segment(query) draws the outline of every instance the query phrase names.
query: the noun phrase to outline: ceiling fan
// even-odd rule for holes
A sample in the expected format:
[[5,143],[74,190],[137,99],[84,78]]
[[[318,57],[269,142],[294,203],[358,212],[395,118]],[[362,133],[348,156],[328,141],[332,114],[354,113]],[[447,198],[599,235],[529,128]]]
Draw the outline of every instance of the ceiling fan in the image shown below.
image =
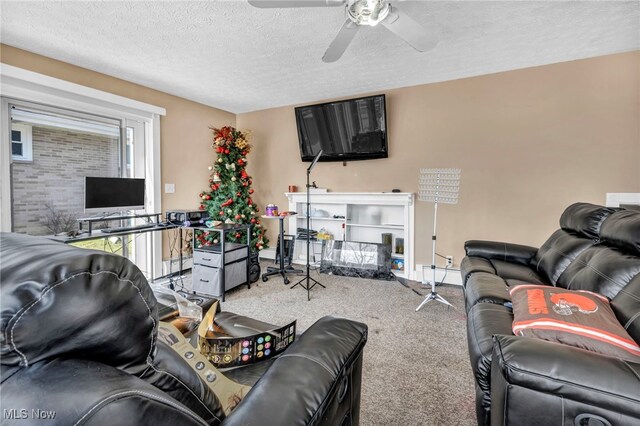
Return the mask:
[[361,26],[374,26],[381,24],[395,34],[404,40],[415,49],[421,52],[427,51],[435,47],[438,42],[437,34],[432,30],[428,30],[419,24],[387,0],[248,0],[248,3],[255,7],[262,8],[288,8],[311,7],[332,7],[341,6],[345,7],[347,18],[336,36],[323,56],[322,60],[327,63],[336,61],[341,57]]

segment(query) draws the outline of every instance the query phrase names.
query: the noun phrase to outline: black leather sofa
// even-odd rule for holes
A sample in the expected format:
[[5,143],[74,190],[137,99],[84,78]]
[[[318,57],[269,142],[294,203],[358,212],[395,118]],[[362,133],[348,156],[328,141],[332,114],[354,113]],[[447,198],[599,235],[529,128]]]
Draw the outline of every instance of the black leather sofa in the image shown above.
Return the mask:
[[[358,425],[359,419],[362,355],[367,336],[367,325],[343,319],[325,316],[303,333],[282,357],[234,372],[231,378],[254,386],[238,407],[226,418],[216,397],[189,366],[167,345],[157,340],[158,323],[156,301],[145,278],[136,266],[121,256],[67,246],[46,239],[15,234],[1,234],[0,239],[0,330],[1,383],[3,416],[1,424],[127,425]],[[55,415],[44,423],[36,415]]]
[[529,283],[543,284],[575,290],[589,290],[605,295],[609,300],[619,322],[636,342],[640,342],[640,212],[609,208],[578,202],[568,207],[560,217],[560,229],[554,232],[540,248],[490,241],[468,241],[465,245],[466,255],[461,265],[465,296],[469,352],[475,380],[478,423],[482,425],[640,425],[640,364],[604,356],[573,347],[537,339],[514,336],[511,330],[513,319],[508,288],[518,284]]

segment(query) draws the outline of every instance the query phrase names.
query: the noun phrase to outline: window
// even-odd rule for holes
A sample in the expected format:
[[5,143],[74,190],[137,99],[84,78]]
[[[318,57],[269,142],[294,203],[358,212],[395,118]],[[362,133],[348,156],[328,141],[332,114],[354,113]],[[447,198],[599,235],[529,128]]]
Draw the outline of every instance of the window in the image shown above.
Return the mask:
[[[18,143],[24,151],[33,162],[16,160],[11,164],[13,147],[12,143],[12,124],[29,124],[35,117],[24,117],[22,122],[15,119],[16,109],[45,111],[57,116],[58,122],[60,115],[71,118],[91,116],[93,122],[97,121],[103,124],[110,119],[118,120],[118,138],[123,140],[118,149],[122,176],[128,171],[124,167],[125,148],[124,139],[124,127],[135,127],[128,124],[131,119],[139,125],[141,131],[134,131],[132,170],[127,173],[137,177],[145,177],[147,185],[146,200],[148,212],[160,210],[161,185],[160,154],[160,117],[166,114],[166,109],[127,98],[4,64],[0,64],[0,72],[2,76],[2,95],[0,99],[0,128],[5,129],[0,134],[0,197],[0,231],[10,231],[14,228],[15,208],[20,204],[14,201],[16,179],[12,178],[19,169],[24,170],[30,165],[37,166],[44,162],[57,162],[58,169],[77,165],[54,156],[43,160],[40,145],[40,131],[37,126],[33,126],[30,147],[28,135],[21,134]],[[159,276],[162,271],[162,238],[151,238],[144,255],[150,259],[145,266],[136,259],[137,264],[150,271],[150,275]],[[49,183],[45,177],[37,175],[37,186]],[[95,129],[85,128],[80,132],[74,129],[74,133],[96,133]],[[84,198],[82,185],[79,193],[72,195],[70,199]],[[74,149],[63,149],[65,155]],[[33,188],[33,181],[24,181]],[[29,148],[36,153],[35,157],[29,152]],[[7,93],[15,98],[6,98]],[[57,127],[50,123],[49,127]]]
[[32,131],[31,126],[24,124],[17,124],[13,123],[11,130],[11,137],[12,159],[18,161],[32,161]]

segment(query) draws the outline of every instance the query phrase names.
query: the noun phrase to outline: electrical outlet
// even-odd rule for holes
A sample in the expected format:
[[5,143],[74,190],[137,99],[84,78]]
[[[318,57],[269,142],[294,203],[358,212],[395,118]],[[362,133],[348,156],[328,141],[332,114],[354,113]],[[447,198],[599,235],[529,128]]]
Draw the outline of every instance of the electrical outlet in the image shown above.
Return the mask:
[[453,265],[453,256],[451,255],[447,255],[446,258],[446,266],[448,267],[452,267]]

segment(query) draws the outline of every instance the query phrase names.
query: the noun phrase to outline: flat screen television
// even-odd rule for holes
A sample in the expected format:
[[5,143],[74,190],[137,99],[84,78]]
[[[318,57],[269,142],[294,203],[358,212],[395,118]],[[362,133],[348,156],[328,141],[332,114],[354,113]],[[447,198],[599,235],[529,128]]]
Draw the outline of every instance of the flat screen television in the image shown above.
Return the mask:
[[85,210],[103,211],[126,210],[135,210],[144,208],[145,200],[145,179],[141,178],[123,178],[101,177],[93,177],[85,176]]
[[319,161],[340,161],[388,158],[385,95],[376,95],[367,97],[353,99],[299,107],[295,108],[295,113],[302,161],[312,161],[315,155],[322,149],[323,153]]

